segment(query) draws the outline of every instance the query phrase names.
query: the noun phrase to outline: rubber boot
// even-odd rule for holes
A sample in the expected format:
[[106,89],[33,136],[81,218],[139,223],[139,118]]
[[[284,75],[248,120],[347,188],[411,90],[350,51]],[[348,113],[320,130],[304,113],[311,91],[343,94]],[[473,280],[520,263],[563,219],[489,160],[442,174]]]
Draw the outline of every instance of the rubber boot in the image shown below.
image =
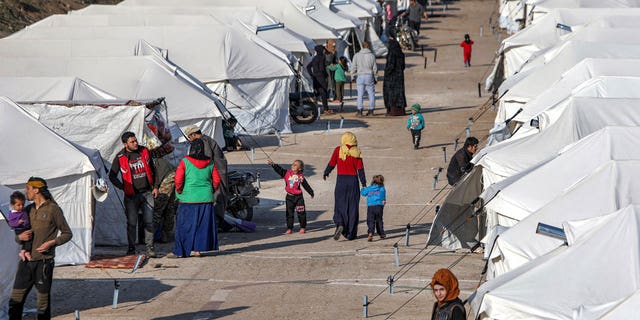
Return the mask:
[[145,240],[147,252],[146,253],[148,258],[156,258],[157,256],[156,252],[155,251],[153,243],[154,237],[154,233],[149,231],[145,230]]

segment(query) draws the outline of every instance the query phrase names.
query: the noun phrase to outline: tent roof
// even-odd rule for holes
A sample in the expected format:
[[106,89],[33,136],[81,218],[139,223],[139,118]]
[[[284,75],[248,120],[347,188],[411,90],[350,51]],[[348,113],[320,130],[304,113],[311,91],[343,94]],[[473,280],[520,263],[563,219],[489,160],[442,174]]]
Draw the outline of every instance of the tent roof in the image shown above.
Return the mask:
[[5,96],[15,101],[50,101],[73,100],[115,100],[119,98],[93,85],[75,77],[0,77],[0,96]]
[[[255,34],[257,26],[275,24],[281,21],[272,17],[262,10],[255,7],[207,7],[185,6],[181,7],[163,6],[106,6],[97,5],[88,7],[92,10],[85,10],[75,11],[65,16],[78,17],[83,17],[82,20],[69,19],[70,23],[88,25],[84,20],[95,17],[99,24],[115,26],[120,25],[134,25],[132,21],[144,21],[135,23],[135,25],[160,26],[176,25],[183,26],[214,25],[225,24],[229,26],[235,26],[240,21],[244,28]],[[309,52],[309,47],[313,48],[313,40],[293,31],[286,24],[284,28],[274,29],[258,32],[257,36],[282,49],[293,52]],[[40,22],[50,26],[61,25],[51,23],[45,19]]]
[[5,97],[0,97],[0,129],[2,138],[0,142],[0,150],[11,151],[0,153],[0,163],[2,163],[0,173],[0,183],[9,185],[26,183],[27,179],[32,176],[37,176],[47,179],[58,178],[95,171],[88,157],[74,147],[70,143],[42,125],[24,109]]
[[[59,27],[26,29],[10,36],[7,40],[15,39],[46,40],[56,39],[63,40],[88,40],[93,39],[122,40],[121,44],[104,53],[96,52],[95,56],[129,55],[133,54],[135,46],[142,39],[154,46],[166,50],[170,60],[191,73],[203,82],[216,82],[234,79],[257,79],[294,76],[287,63],[248,39],[247,36],[222,25],[201,25],[199,26],[132,26],[116,27],[112,26],[100,27]],[[46,50],[40,50],[37,54],[44,55]],[[34,41],[33,46],[38,46],[39,41]],[[72,45],[83,46],[76,41]],[[19,48],[12,49],[17,52]]]
[[510,83],[511,87],[505,88],[506,82],[500,87],[501,101],[501,112],[496,118],[497,122],[503,121],[509,116],[514,114],[524,104],[537,96],[552,84],[559,80],[562,74],[570,69],[583,59],[588,58],[610,58],[608,59],[620,58],[631,59],[640,58],[640,43],[636,44],[622,44],[600,43],[594,46],[594,43],[577,41],[569,41],[563,44],[563,48],[560,50],[544,64],[540,64],[535,68],[527,70],[527,75],[522,78],[517,83]]
[[176,69],[161,59],[154,56],[144,56],[89,58],[61,57],[31,57],[23,58],[8,56],[3,56],[3,62],[0,66],[0,76],[11,76],[52,77],[65,76],[80,77],[120,97],[127,97],[135,99],[152,99],[165,96],[168,107],[168,115],[170,120],[176,122],[207,118],[217,118],[222,116],[216,105],[217,99],[177,76]]
[[510,139],[483,149],[479,151],[472,161],[483,168],[483,177],[488,178],[490,174],[493,178],[485,181],[485,185],[496,182],[523,171],[552,157],[564,147],[606,126],[640,126],[640,114],[637,107],[640,102],[640,99],[614,99],[571,97],[569,103],[556,122],[546,129],[539,133],[514,140]]
[[[328,28],[308,16],[288,1],[268,1],[246,0],[224,2],[225,7],[242,7],[251,6],[261,8],[269,14],[279,20],[285,23],[286,27],[317,41],[330,39],[338,37],[336,31],[332,28]],[[92,5],[75,12],[80,13],[104,9],[97,9],[101,7],[147,6],[167,6],[176,7],[176,11],[180,13],[181,8],[202,8],[210,7],[213,9],[221,5],[219,1],[184,0],[179,3],[172,1],[159,0],[155,1],[123,1],[117,6],[102,6]],[[185,9],[190,11],[193,9]]]
[[287,0],[307,15],[319,23],[329,28],[331,28],[337,31],[348,30],[359,26],[350,19],[342,17],[321,4],[319,0]]
[[517,220],[521,220],[562,194],[564,190],[572,186],[605,162],[611,160],[640,160],[640,133],[640,127],[605,127],[564,148],[553,159],[538,167],[502,189],[485,207],[497,211],[503,216]]
[[372,18],[373,16],[371,11],[369,11],[358,4],[352,1],[341,3],[336,4],[333,0],[318,0],[324,7],[329,8],[333,12],[345,18],[352,20],[352,18],[365,19]]
[[527,122],[541,112],[568,97],[576,88],[591,79],[598,78],[605,76],[640,76],[640,60],[632,59],[597,59],[587,58],[578,63],[566,72],[562,74],[560,79],[523,106],[523,111],[514,120],[520,122]]
[[[598,305],[621,299],[630,295],[640,288],[637,271],[640,267],[640,207],[628,206],[621,210],[605,216],[588,220],[564,223],[565,232],[569,235],[569,246],[559,248],[521,267],[485,283],[477,290],[477,294],[471,302],[475,314],[493,318],[552,318],[572,319],[574,309],[582,305]],[[614,167],[628,167],[620,170],[628,172],[640,170],[640,161],[617,163]]]

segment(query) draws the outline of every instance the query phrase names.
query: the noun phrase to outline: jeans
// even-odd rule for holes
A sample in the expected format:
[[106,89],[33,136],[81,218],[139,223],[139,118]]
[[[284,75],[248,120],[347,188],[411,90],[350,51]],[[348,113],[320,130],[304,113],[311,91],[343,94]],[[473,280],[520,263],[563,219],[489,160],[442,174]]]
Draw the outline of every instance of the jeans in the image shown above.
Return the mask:
[[[154,199],[151,192],[146,192],[130,196],[125,196],[124,198],[125,214],[127,218],[127,238],[129,247],[135,246],[136,234],[138,219],[138,214],[141,210],[145,230],[145,234],[154,234],[153,213],[153,209]],[[149,246],[154,243],[147,241],[146,245]]]
[[362,111],[363,107],[363,97],[365,88],[368,94],[369,104],[369,110],[374,110],[375,106],[375,87],[373,75],[369,74],[359,74],[356,79],[357,89],[357,109]]
[[54,259],[45,259],[47,260],[19,261],[15,281],[9,303],[9,320],[16,320],[22,319],[23,308],[26,299],[33,286],[36,286],[37,310],[37,319],[42,320],[51,319],[51,311],[50,294],[52,283],[54,264]]

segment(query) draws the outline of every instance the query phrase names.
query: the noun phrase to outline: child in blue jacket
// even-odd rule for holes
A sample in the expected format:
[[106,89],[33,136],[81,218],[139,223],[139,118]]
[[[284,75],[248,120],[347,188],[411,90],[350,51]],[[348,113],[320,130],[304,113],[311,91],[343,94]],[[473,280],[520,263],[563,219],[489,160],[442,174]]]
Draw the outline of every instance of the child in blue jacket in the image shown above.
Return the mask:
[[375,175],[370,186],[361,189],[361,195],[367,197],[367,216],[368,236],[368,240],[370,243],[373,239],[374,228],[382,240],[386,237],[383,225],[383,209],[386,202],[386,191],[384,187],[384,177],[381,175]]
[[418,103],[411,106],[411,114],[408,119],[407,124],[407,129],[411,131],[412,139],[414,145],[414,149],[418,149],[420,144],[421,136],[421,132],[424,128],[424,119],[420,111],[421,107]]

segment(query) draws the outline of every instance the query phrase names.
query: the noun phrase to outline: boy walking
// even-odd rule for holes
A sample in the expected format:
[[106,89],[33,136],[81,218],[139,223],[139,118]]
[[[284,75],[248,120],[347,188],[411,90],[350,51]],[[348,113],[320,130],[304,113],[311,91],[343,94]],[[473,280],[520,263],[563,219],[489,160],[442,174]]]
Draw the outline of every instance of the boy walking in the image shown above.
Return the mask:
[[411,106],[411,114],[408,119],[407,124],[407,129],[410,130],[412,137],[412,141],[414,145],[414,149],[418,149],[420,144],[421,136],[421,132],[424,128],[424,119],[421,113],[420,114],[421,107],[418,103]]

